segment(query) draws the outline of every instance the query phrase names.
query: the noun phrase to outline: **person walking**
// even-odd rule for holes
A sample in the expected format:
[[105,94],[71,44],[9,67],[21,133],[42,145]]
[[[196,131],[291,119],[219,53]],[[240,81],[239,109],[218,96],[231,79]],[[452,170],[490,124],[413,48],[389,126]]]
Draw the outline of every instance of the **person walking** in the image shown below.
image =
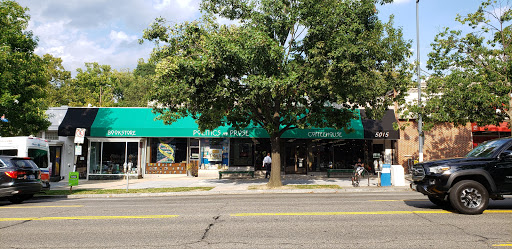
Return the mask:
[[270,177],[271,171],[271,160],[272,162],[270,155],[270,153],[267,153],[267,155],[263,160],[263,167],[267,169],[266,170],[265,178]]

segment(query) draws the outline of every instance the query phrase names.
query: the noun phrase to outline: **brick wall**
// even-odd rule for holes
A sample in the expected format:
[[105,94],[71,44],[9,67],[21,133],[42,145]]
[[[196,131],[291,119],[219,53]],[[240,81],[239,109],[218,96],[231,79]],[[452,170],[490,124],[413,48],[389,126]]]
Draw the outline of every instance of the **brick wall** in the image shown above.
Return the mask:
[[[425,131],[425,138],[423,150],[423,157],[424,161],[455,157],[461,157],[468,153],[472,148],[472,135],[470,122],[465,127],[455,127],[451,124],[437,125],[429,131]],[[405,129],[400,131],[400,140],[398,140],[397,150],[398,154],[398,163],[402,165],[407,171],[407,159],[411,158],[406,155],[413,155],[416,160],[418,159],[418,138],[417,123],[414,121],[399,121],[401,126],[408,124]]]

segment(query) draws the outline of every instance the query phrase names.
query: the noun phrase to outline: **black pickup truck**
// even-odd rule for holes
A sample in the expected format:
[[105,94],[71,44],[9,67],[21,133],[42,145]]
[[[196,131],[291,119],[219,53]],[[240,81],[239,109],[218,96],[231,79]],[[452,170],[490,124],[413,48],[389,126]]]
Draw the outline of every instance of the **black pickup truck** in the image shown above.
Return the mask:
[[489,199],[498,200],[503,200],[505,195],[512,195],[512,138],[503,138],[485,142],[476,147],[463,158],[458,158],[425,162],[415,164],[412,169],[412,181],[411,188],[428,196],[429,200],[436,205],[447,207],[450,205],[462,214],[481,214],[487,207],[489,203]]

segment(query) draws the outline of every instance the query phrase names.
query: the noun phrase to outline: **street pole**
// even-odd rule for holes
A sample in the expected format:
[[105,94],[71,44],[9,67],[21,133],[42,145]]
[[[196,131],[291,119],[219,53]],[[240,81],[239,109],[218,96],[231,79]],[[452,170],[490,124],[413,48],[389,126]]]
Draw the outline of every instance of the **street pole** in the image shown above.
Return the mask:
[[[421,91],[420,58],[420,53],[419,32],[419,0],[416,0],[416,20],[417,42],[417,73],[418,95],[418,106],[421,110],[422,103],[421,102]],[[424,140],[422,128],[422,116],[420,112],[418,114],[418,130],[419,152],[419,156],[418,161],[421,162],[423,161],[423,148]]]

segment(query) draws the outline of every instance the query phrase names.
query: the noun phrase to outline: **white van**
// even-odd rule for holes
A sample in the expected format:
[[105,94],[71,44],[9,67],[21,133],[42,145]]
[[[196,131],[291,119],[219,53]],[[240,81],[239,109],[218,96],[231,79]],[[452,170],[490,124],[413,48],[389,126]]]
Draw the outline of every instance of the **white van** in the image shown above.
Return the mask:
[[18,137],[0,137],[0,155],[4,155],[22,157],[29,157],[33,159],[33,160],[41,170],[41,180],[44,190],[50,190],[50,173],[51,168],[49,146],[47,141],[43,139],[31,136],[20,136]]

